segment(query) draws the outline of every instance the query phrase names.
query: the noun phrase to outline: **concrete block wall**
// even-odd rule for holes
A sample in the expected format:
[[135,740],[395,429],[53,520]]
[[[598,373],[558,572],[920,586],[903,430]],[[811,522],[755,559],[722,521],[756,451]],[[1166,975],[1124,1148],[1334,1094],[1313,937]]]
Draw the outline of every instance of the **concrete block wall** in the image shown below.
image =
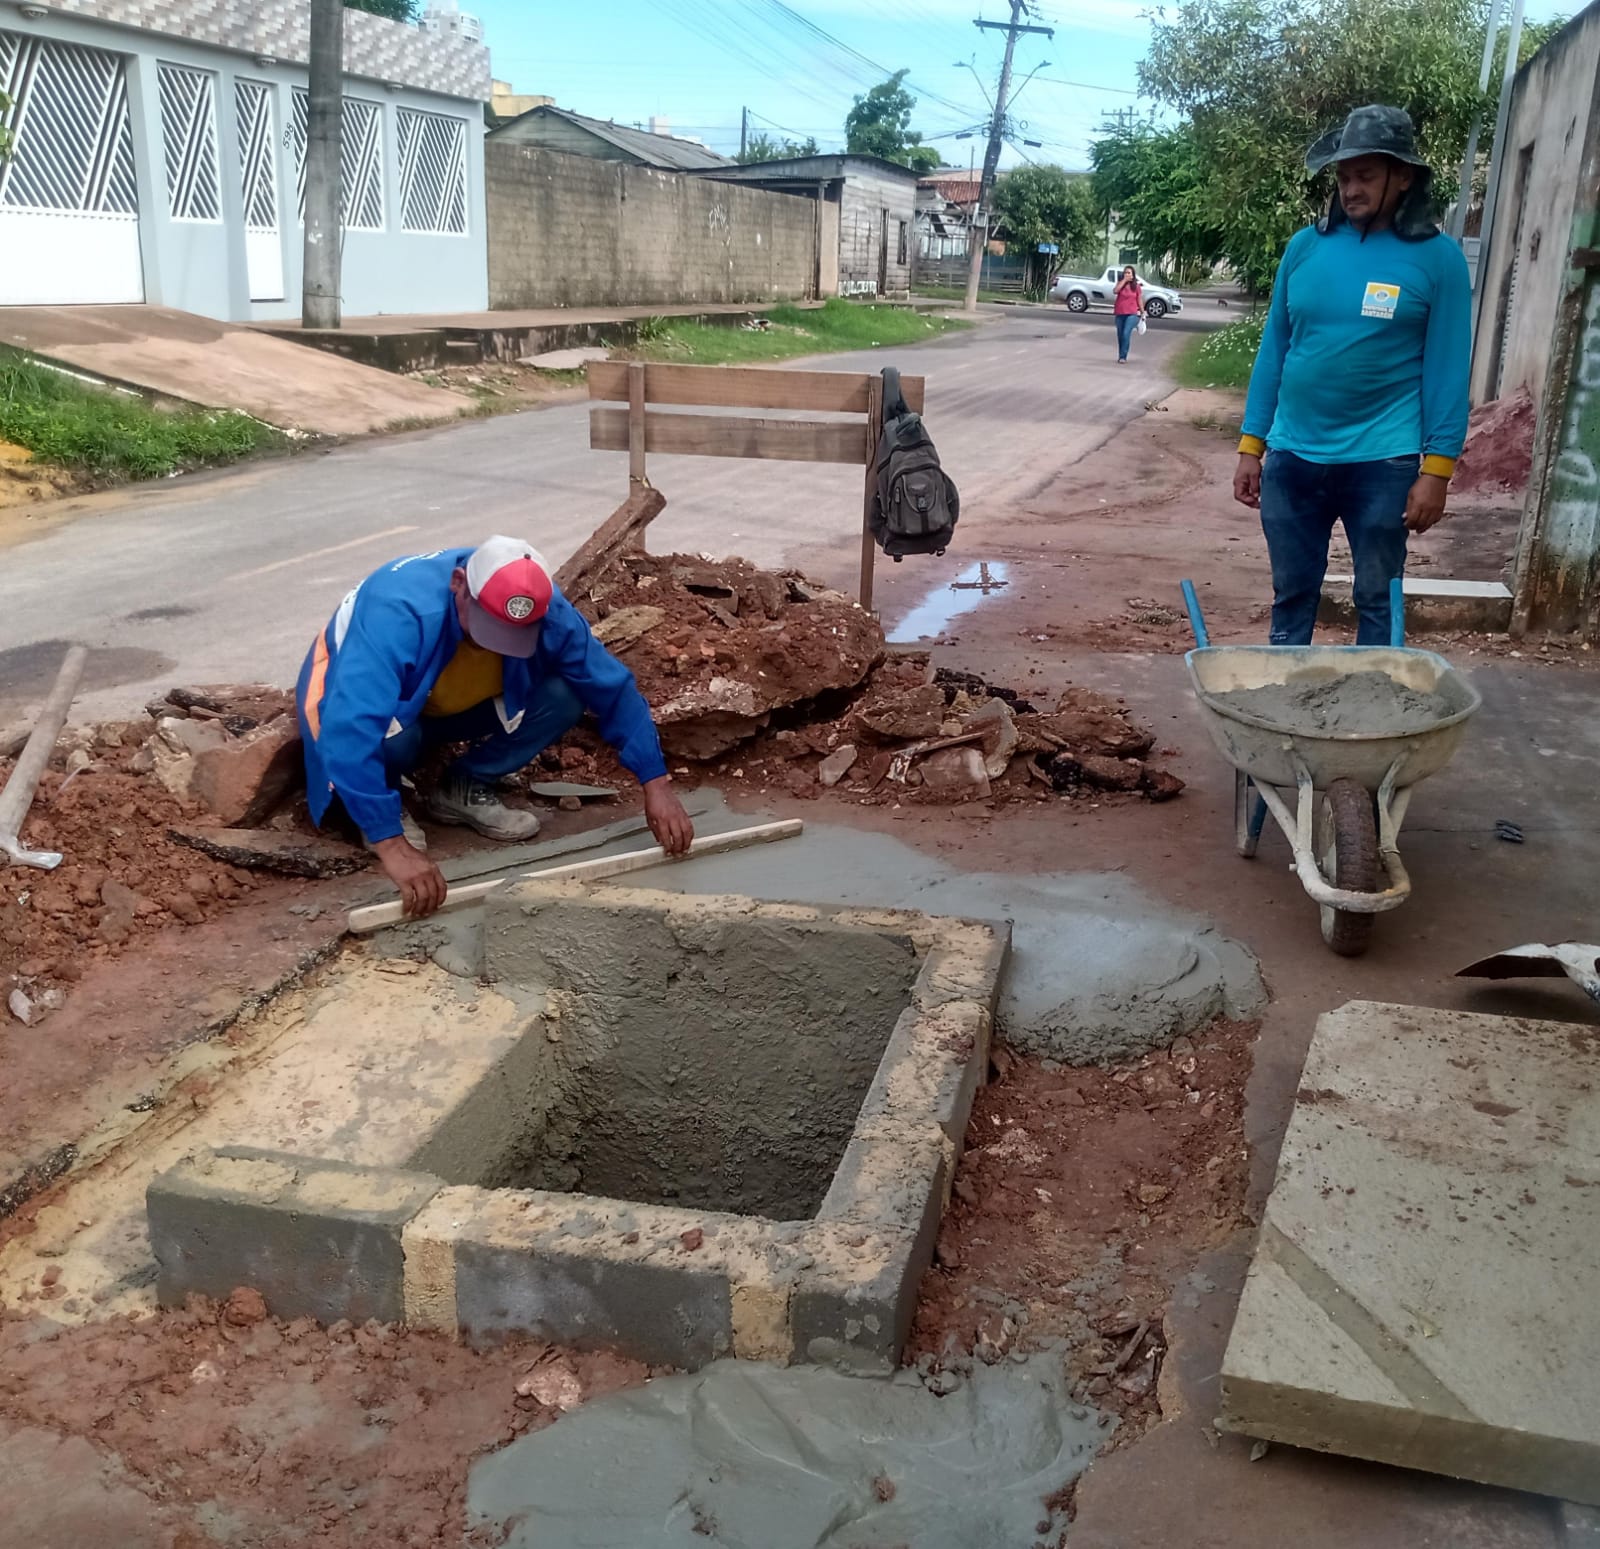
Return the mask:
[[485,145],[490,305],[495,308],[757,302],[805,298],[813,292],[816,272],[817,216],[814,200],[521,145],[491,135]]

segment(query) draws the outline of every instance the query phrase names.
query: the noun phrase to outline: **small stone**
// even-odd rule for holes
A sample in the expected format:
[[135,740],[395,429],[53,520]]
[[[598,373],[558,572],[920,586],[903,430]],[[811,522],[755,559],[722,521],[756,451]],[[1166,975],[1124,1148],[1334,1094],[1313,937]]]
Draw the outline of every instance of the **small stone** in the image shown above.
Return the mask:
[[580,811],[582,807],[582,801],[578,796],[566,795],[559,798],[558,806],[561,811],[568,812]]
[[680,1242],[683,1251],[688,1252],[698,1251],[702,1246],[704,1239],[704,1232],[702,1228],[696,1227],[687,1230],[680,1234]]
[[190,893],[178,892],[168,896],[167,903],[168,911],[184,923],[192,925],[202,923],[204,916],[197,901]]
[[13,1016],[25,1026],[30,1024],[33,1014],[33,1001],[19,988],[12,988],[7,999],[8,1008]]
[[60,1281],[62,1272],[59,1265],[52,1265],[46,1269],[41,1277],[41,1284],[46,1287],[54,1286]]
[[817,777],[822,786],[830,788],[838,784],[849,772],[857,760],[858,752],[854,744],[846,743],[824,758],[818,766]]
[[1176,798],[1186,786],[1184,781],[1167,771],[1146,768],[1143,772],[1140,781],[1140,788],[1150,801],[1160,803]]
[[259,1291],[250,1287],[238,1287],[231,1294],[223,1308],[222,1317],[224,1322],[235,1327],[249,1327],[263,1322],[269,1314],[264,1299]]

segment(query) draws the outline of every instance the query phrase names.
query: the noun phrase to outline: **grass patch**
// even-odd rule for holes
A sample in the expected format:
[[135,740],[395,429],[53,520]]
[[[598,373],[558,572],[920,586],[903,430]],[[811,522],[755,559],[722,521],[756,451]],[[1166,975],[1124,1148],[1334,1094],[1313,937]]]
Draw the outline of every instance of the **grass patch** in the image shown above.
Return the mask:
[[38,460],[104,478],[145,479],[225,463],[288,444],[282,433],[247,415],[228,410],[156,409],[139,396],[95,387],[43,365],[18,351],[0,348],[0,437],[30,450]]
[[950,319],[924,316],[905,308],[865,305],[833,298],[820,308],[776,307],[761,313],[772,325],[764,331],[661,318],[647,319],[635,343],[624,353],[649,361],[702,364],[741,364],[918,343],[968,325]]
[[1188,388],[1223,388],[1244,389],[1247,385],[1260,343],[1265,321],[1265,312],[1236,321],[1209,334],[1191,336],[1172,357],[1169,369],[1180,386]]

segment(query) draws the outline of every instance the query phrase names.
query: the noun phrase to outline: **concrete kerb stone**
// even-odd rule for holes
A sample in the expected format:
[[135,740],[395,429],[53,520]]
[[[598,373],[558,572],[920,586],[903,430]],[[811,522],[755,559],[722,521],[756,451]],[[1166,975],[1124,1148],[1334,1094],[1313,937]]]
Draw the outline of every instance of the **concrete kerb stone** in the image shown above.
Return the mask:
[[246,1148],[199,1152],[151,1181],[146,1196],[148,1229],[158,1268],[157,1295],[162,1306],[179,1306],[193,1292],[221,1300],[241,1285],[258,1290],[275,1316],[312,1316],[323,1322],[400,1321],[405,1311],[402,1230],[444,1184],[431,1175],[388,1168],[368,1168]]
[[[255,1284],[275,1313],[311,1311],[324,1321],[377,1315],[482,1344],[519,1333],[583,1347],[610,1347],[649,1362],[693,1369],[721,1356],[831,1361],[873,1371],[893,1366],[909,1329],[917,1285],[929,1262],[975,1092],[986,1076],[990,1033],[1010,929],[901,911],[839,910],[628,889],[533,883],[505,890],[485,911],[485,960],[492,976],[531,988],[546,978],[540,942],[548,931],[579,932],[583,961],[610,966],[588,986],[597,995],[672,993],[656,954],[742,954],[742,934],[788,926],[804,936],[867,934],[900,939],[920,958],[907,1007],[896,1022],[816,1218],[790,1221],[539,1190],[453,1186],[414,1171],[341,1167],[295,1156],[241,1152],[195,1158],[151,1186],[150,1217],[167,1302],[196,1289],[223,1296],[237,1284]],[[583,995],[581,983],[550,997],[554,1021],[532,1018],[530,1037],[561,1033],[560,999]],[[570,976],[573,953],[558,953]]]

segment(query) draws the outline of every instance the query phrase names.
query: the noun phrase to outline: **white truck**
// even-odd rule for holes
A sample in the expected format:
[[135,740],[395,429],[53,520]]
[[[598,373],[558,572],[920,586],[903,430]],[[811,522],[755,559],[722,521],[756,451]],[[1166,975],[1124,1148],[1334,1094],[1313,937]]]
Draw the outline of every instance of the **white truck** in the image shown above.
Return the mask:
[[[1052,299],[1064,301],[1071,312],[1085,313],[1092,304],[1112,304],[1124,265],[1108,266],[1099,277],[1063,276],[1057,279],[1050,292]],[[1141,279],[1146,317],[1157,320],[1170,312],[1175,313],[1182,310],[1182,300],[1177,291]]]

